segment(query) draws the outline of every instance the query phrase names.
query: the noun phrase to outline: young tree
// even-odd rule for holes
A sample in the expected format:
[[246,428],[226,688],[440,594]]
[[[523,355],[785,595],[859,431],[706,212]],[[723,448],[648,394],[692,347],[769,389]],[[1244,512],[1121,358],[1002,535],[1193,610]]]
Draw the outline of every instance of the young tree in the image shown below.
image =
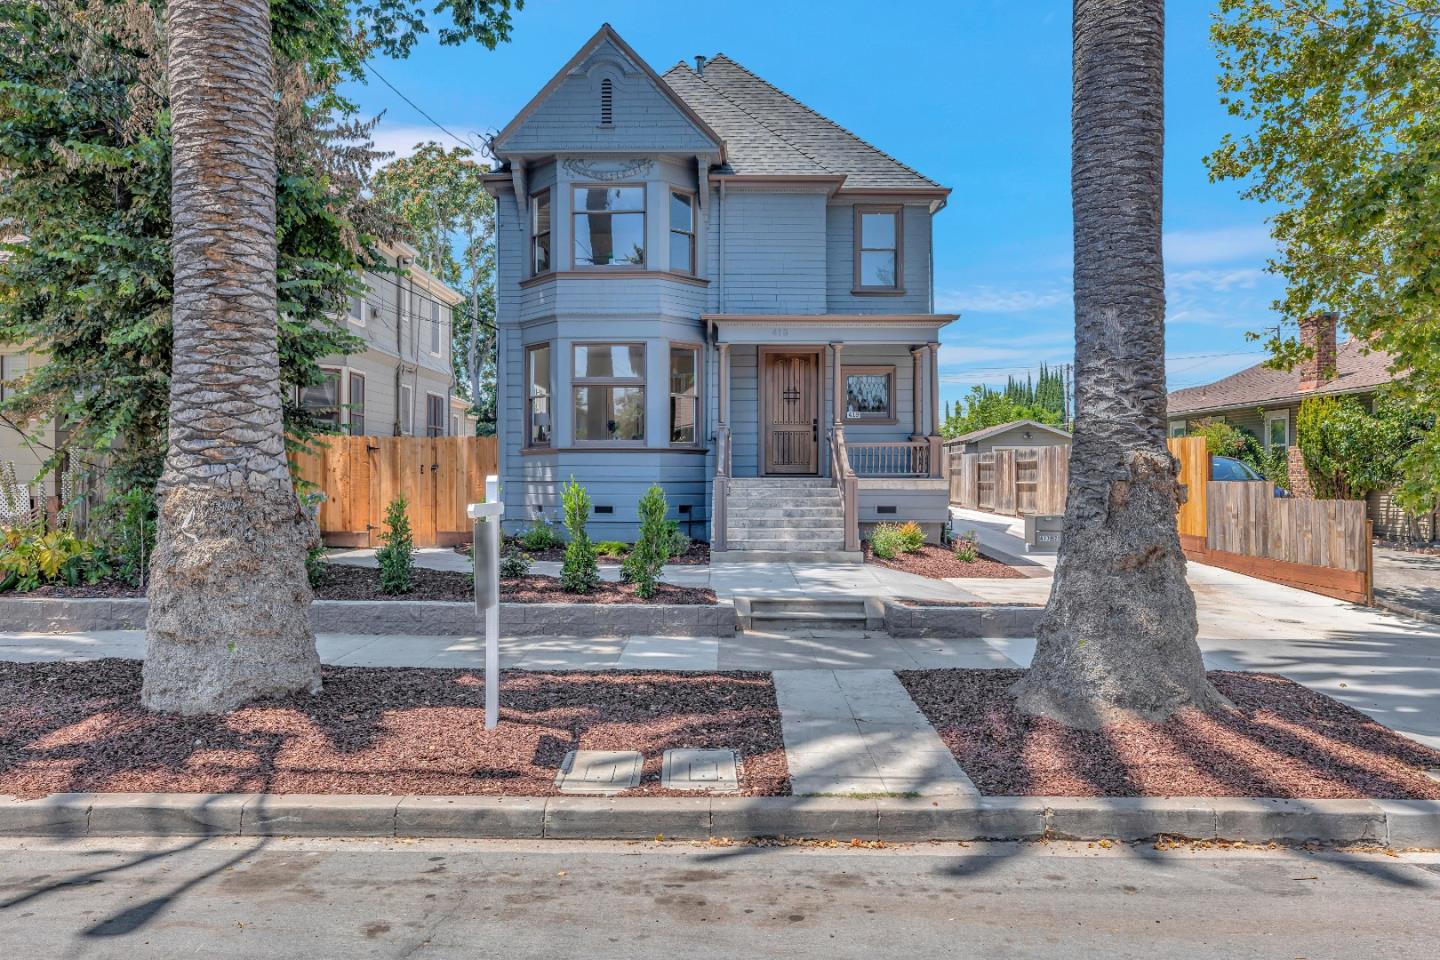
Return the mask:
[[[1249,130],[1225,137],[1207,161],[1212,179],[1243,181],[1243,196],[1280,208],[1269,223],[1281,253],[1270,265],[1288,284],[1276,307],[1292,322],[1319,311],[1338,311],[1350,333],[1392,356],[1396,399],[1422,414],[1440,408],[1440,184],[1440,0],[1221,0],[1211,33],[1219,52],[1222,102]],[[1440,496],[1440,431],[1431,430],[1407,449],[1401,461],[1397,499],[1415,513],[1433,509]],[[1287,331],[1268,339],[1277,366],[1289,367],[1309,352]]]
[[1075,0],[1073,25],[1072,202],[1074,209],[1077,413],[1062,541],[1051,596],[1037,632],[1038,644],[1031,668],[1016,688],[1020,709],[1092,730],[1116,715],[1162,719],[1181,707],[1213,708],[1225,702],[1207,681],[1198,646],[1194,599],[1187,584],[1175,519],[1179,494],[1175,465],[1165,446],[1164,279],[1161,246],[1161,200],[1163,137],[1163,0]]
[[374,192],[377,202],[405,225],[406,231],[427,270],[466,295],[463,308],[456,310],[451,336],[455,374],[481,422],[493,429],[495,414],[495,312],[494,308],[495,232],[495,203],[484,187],[483,176],[487,169],[475,160],[472,151],[458,147],[448,151],[437,143],[421,143],[413,155],[387,163],[374,177]]

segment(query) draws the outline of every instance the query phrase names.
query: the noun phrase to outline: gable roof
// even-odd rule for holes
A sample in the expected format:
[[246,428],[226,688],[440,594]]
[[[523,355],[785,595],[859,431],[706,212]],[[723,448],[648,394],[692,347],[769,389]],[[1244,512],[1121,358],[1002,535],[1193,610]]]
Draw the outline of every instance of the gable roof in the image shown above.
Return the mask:
[[757,76],[722,53],[708,60],[699,75],[683,62],[666,71],[663,79],[726,140],[728,165],[719,173],[741,176],[841,176],[844,190],[915,190],[944,196],[948,190]]
[[1068,440],[1073,440],[1072,434],[1060,428],[1029,419],[1022,419],[990,427],[984,428],[951,438],[945,442],[948,444],[975,442],[1021,427],[1037,429]]
[[1298,401],[1308,396],[1365,392],[1378,388],[1396,379],[1389,369],[1392,356],[1380,350],[1365,351],[1364,340],[1352,337],[1336,347],[1336,377],[1316,388],[1302,392],[1300,388],[1301,372],[1298,366],[1290,370],[1277,370],[1258,364],[1212,383],[1171,392],[1167,399],[1169,416],[1210,412]]
[[492,140],[494,150],[503,150],[503,144],[524,122],[565,80],[581,64],[602,44],[608,42],[612,44],[653,82],[658,90],[675,105],[677,109],[714,143],[723,161],[725,152],[724,141],[650,66],[647,62],[630,47],[608,23],[603,23],[597,31],[560,69],[551,79]]

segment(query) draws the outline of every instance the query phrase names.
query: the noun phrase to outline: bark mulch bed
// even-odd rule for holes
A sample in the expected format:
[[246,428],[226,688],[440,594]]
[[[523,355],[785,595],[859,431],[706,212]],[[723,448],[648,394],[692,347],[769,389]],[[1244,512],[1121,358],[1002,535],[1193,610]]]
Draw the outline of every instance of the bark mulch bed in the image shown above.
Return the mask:
[[1161,723],[1134,721],[1113,724],[1095,732],[1078,731],[1049,720],[1018,714],[1009,688],[1024,675],[1020,670],[955,669],[898,672],[901,682],[983,794],[1050,796],[1237,796],[1288,798],[1440,799],[1440,784],[1428,778],[1422,770],[1440,765],[1440,752],[1410,741],[1346,705],[1277,675],[1214,671],[1208,677],[1237,709],[1209,714],[1186,710]]
[[915,553],[898,553],[892,560],[875,557],[868,541],[863,544],[865,562],[935,579],[964,578],[1020,578],[1024,575],[1013,567],[982,555],[976,560],[969,563],[959,560],[951,549],[926,543]]
[[112,578],[105,578],[93,585],[82,584],[77,586],[59,585],[45,585],[27,593],[8,591],[0,594],[4,597],[23,598],[72,598],[109,599],[140,598],[146,595],[145,590],[134,586],[125,581]]
[[[335,600],[430,600],[470,602],[474,597],[471,576],[466,573],[416,568],[413,573],[412,591],[398,595],[385,594],[380,590],[379,570],[338,564],[327,564],[324,580],[315,592],[316,599]],[[718,603],[716,593],[708,588],[690,588],[661,583],[652,598],[644,599],[637,596],[633,585],[602,581],[596,591],[590,594],[575,594],[564,591],[558,578],[533,574],[519,578],[505,578],[500,581],[502,602],[519,603],[653,604],[707,605]]]
[[[708,543],[692,540],[685,554],[670,558],[666,563],[674,565],[708,565],[710,561],[710,548]],[[524,551],[532,561],[544,561],[563,562],[565,551],[563,546],[540,551]],[[597,561],[603,565],[620,565],[624,561],[624,557],[600,556]],[[455,548],[463,555],[470,556],[469,545]],[[514,538],[507,538],[507,545],[519,546],[518,540]]]
[[784,795],[790,792],[775,691],[768,674],[753,672],[681,674],[659,672],[547,673],[505,671],[502,675],[500,728],[489,733],[483,727],[483,674],[475,670],[326,667],[323,693],[256,702],[227,715],[187,717],[146,713],[139,705],[141,666],[139,661],[107,659],[83,663],[0,663],[0,794],[34,797],[54,792],[228,792],[538,796],[555,794],[554,777],[570,749],[640,750],[644,756],[642,784],[629,794],[666,794],[660,785],[663,750],[682,747],[736,749],[741,759],[741,791],[748,795]]

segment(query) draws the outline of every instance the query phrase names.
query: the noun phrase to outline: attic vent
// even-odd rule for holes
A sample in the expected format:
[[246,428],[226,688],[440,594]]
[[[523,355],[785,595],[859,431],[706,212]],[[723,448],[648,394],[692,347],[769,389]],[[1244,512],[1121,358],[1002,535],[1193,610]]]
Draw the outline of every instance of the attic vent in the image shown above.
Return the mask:
[[601,81],[600,100],[600,125],[609,126],[613,124],[613,81],[607,77]]

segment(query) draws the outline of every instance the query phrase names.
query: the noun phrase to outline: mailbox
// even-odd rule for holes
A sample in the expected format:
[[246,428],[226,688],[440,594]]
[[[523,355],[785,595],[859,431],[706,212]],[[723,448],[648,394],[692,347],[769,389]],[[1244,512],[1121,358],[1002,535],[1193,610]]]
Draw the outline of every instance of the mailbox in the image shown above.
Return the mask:
[[1054,553],[1058,552],[1063,530],[1063,515],[1053,514],[1049,515],[1027,515],[1024,519],[1024,536],[1028,552],[1037,553]]

